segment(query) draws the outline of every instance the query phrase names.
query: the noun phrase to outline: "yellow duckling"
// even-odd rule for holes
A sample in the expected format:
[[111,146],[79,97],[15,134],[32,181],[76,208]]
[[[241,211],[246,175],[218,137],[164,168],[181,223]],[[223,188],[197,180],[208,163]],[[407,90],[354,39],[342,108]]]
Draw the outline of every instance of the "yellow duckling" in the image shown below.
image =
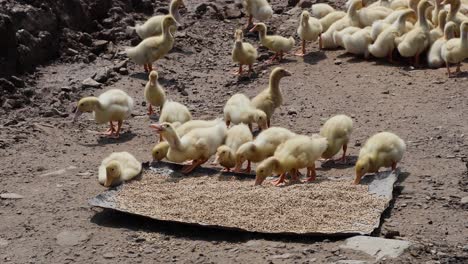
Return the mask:
[[448,11],[442,10],[441,10],[438,15],[438,26],[430,31],[430,46],[438,39],[442,37],[444,34],[444,30],[446,22],[447,12]]
[[190,160],[194,161],[189,165],[182,169],[181,173],[188,173],[192,171],[197,167],[205,163],[212,155],[216,153],[218,147],[222,145],[225,139],[227,131],[227,128],[224,122],[219,122],[216,126],[204,128],[197,128],[180,137],[179,136],[173,126],[169,123],[165,123],[153,125],[153,128],[165,138],[169,145],[169,149],[167,153],[166,158],[170,161],[180,163]]
[[275,186],[284,182],[286,173],[291,172],[293,181],[299,181],[299,169],[307,168],[307,181],[314,181],[316,177],[315,165],[315,161],[318,160],[327,147],[327,139],[316,135],[311,137],[299,135],[292,138],[286,141],[277,148],[273,156],[266,159],[259,164],[256,170],[256,176],[255,185],[260,185],[266,177],[270,176],[274,172],[280,174],[280,178],[274,182]]
[[331,25],[337,21],[341,19],[347,15],[347,13],[342,11],[334,11],[321,18],[319,20],[322,26],[322,32],[326,32]]
[[369,44],[371,44],[373,40],[371,36],[371,28],[372,27],[368,26],[356,32],[351,35],[346,35],[343,37],[343,41],[344,47],[347,53],[349,53],[357,55],[363,55],[365,59],[369,59],[369,53],[368,48]]
[[370,5],[367,6],[370,8],[381,7],[390,8],[391,4],[392,1],[388,0],[379,0],[375,2],[370,4]]
[[[135,28],[136,32],[142,40],[152,36],[156,36],[162,34],[163,30],[162,21],[166,15],[158,15],[152,17],[146,21],[143,25],[136,25]],[[173,16],[176,22],[180,24],[181,20],[179,9],[185,6],[183,0],[171,0],[169,8],[169,15]],[[171,27],[171,31],[172,35],[174,35],[176,27]]]
[[271,127],[261,132],[252,142],[247,142],[240,146],[236,153],[236,166],[234,171],[239,172],[241,171],[242,164],[246,161],[248,161],[247,165],[246,172],[249,173],[251,169],[251,162],[255,162],[254,163],[262,161],[268,157],[272,156],[278,146],[287,140],[297,135],[287,129],[279,127]]
[[379,7],[371,7],[363,8],[358,11],[359,21],[360,25],[363,27],[372,26],[372,23],[378,20],[384,19],[389,15],[391,14],[393,10],[385,7],[377,6]]
[[347,11],[347,15],[339,20],[333,23],[322,35],[322,48],[329,49],[338,47],[337,46],[333,39],[333,34],[335,31],[339,31],[345,28],[350,26],[359,27],[360,25],[359,19],[358,10],[362,8],[362,0],[353,0]]
[[374,43],[369,45],[368,49],[370,53],[377,58],[381,58],[386,56],[390,62],[393,62],[392,55],[395,48],[395,38],[400,36],[404,33],[406,26],[406,21],[407,17],[415,13],[411,9],[407,9],[400,13],[397,21],[396,21],[391,25],[383,30],[378,36],[374,42]]
[[309,11],[303,11],[300,18],[299,25],[297,32],[302,41],[302,50],[294,55],[300,56],[304,56],[306,51],[305,47],[306,41],[310,41],[315,42],[319,37],[319,48],[322,48],[321,38],[322,26],[319,20],[313,17],[310,17]]
[[311,7],[311,12],[313,16],[320,19],[331,13],[335,11],[335,9],[329,5],[324,3],[316,3],[318,4],[313,4]]
[[249,68],[248,73],[253,72],[253,65],[257,58],[258,54],[256,49],[249,43],[243,41],[243,31],[239,29],[235,31],[235,41],[234,46],[232,52],[232,59],[234,63],[239,63],[239,70],[235,73],[239,75],[243,73],[243,65],[248,65]]
[[[78,103],[74,118],[74,122],[84,112],[93,112],[95,120],[97,123],[101,124],[109,122],[110,127],[106,132],[100,133],[115,138],[119,137],[122,124],[124,120],[129,118],[133,109],[134,103],[133,99],[123,91],[118,89],[111,89],[101,94],[99,97],[86,97],[81,99]],[[113,124],[116,121],[117,123],[117,130]]]
[[114,152],[103,160],[99,168],[98,179],[99,183],[107,187],[115,186],[132,179],[141,173],[142,165],[134,156],[127,152]]
[[268,19],[273,15],[273,11],[270,5],[267,0],[243,0],[243,5],[249,18],[246,27],[247,29],[253,22],[253,18],[254,18],[260,21],[264,21]]
[[282,78],[287,76],[291,76],[291,73],[283,68],[277,67],[270,73],[269,83],[269,87],[264,90],[252,99],[251,105],[257,109],[262,110],[266,114],[267,118],[267,127],[270,127],[271,122],[271,118],[276,108],[278,108],[282,103],[282,95],[281,90],[279,87],[279,83]]
[[327,120],[322,127],[320,131],[321,136],[327,139],[328,145],[326,149],[322,154],[322,158],[326,159],[330,159],[338,153],[340,149],[343,149],[343,153],[341,158],[336,161],[346,162],[346,153],[349,140],[352,132],[353,126],[353,122],[351,118],[345,115],[336,115]]
[[368,139],[360,151],[358,160],[355,167],[356,176],[355,179],[354,184],[358,184],[363,176],[367,173],[377,173],[380,167],[392,167],[392,171],[396,169],[397,163],[400,162],[406,149],[405,143],[401,138],[394,134],[389,132],[382,132],[374,135]]
[[281,61],[285,52],[289,52],[295,45],[295,41],[293,37],[287,38],[277,35],[267,35],[267,26],[263,23],[257,23],[249,32],[259,31],[259,38],[262,45],[266,47],[272,51],[276,54],[271,58],[269,62],[273,62],[277,57],[279,61]]
[[228,127],[231,123],[236,124],[244,123],[248,125],[252,131],[252,123],[256,122],[261,130],[268,128],[267,123],[268,118],[265,112],[259,109],[254,108],[251,104],[250,99],[246,95],[238,93],[234,95],[227,101],[225,106],[223,110],[224,114],[224,118]]
[[390,4],[390,8],[394,10],[398,10],[408,8],[409,6],[409,1],[407,0],[393,0]]
[[438,26],[439,24],[439,20],[438,22],[439,15],[441,10],[445,10],[442,8],[444,8],[442,4],[442,0],[435,0],[434,3],[434,9],[432,11],[432,17],[431,21],[434,26]]
[[[177,126],[181,124],[183,124],[191,120],[192,118],[191,114],[187,107],[185,105],[172,101],[168,100],[164,103],[159,119],[159,123],[163,123],[166,122],[175,124]],[[162,141],[162,139],[160,136],[160,141]]]
[[144,91],[144,95],[146,100],[148,104],[148,115],[152,115],[154,112],[152,106],[160,107],[160,111],[163,107],[164,103],[166,100],[166,96],[165,92],[163,88],[158,82],[158,73],[155,71],[151,71],[149,75],[149,80],[146,85]]
[[[452,21],[456,23],[457,25],[461,26],[462,22],[467,21],[468,21],[468,16],[463,15],[461,12],[459,12],[461,5],[461,1],[459,0],[445,0],[440,4],[445,5],[450,5],[449,13],[448,13],[447,17],[447,21]],[[461,32],[457,32],[457,35],[462,33]]]
[[451,77],[451,74],[449,64],[452,63],[457,63],[456,74],[461,72],[461,62],[467,58],[468,58],[468,21],[466,21],[461,24],[460,28],[461,36],[460,38],[453,38],[447,41],[442,47],[441,52],[441,56],[445,63],[446,64],[448,77]]
[[248,126],[244,124],[239,124],[230,128],[227,133],[226,139],[224,145],[218,147],[217,152],[217,156],[216,161],[225,168],[224,171],[228,171],[236,166],[236,153],[240,146],[244,144],[253,140],[253,136]]
[[445,26],[444,31],[444,36],[435,41],[430,48],[429,52],[427,54],[427,59],[429,67],[434,68],[438,68],[444,65],[444,61],[442,57],[441,56],[441,50],[443,45],[449,40],[455,37],[455,32],[458,27],[453,21],[449,21]]
[[362,29],[358,27],[348,27],[339,31],[335,31],[333,34],[333,39],[337,47],[343,47],[344,49],[343,37],[346,35],[351,35],[360,30]]
[[415,66],[419,66],[419,57],[421,53],[425,51],[429,44],[430,38],[429,34],[430,30],[425,14],[426,9],[432,5],[426,0],[422,0],[418,5],[418,24],[409,32],[404,36],[403,40],[399,43],[397,47],[400,54],[404,57],[414,57],[415,58],[414,62]]
[[159,36],[148,37],[138,44],[136,47],[130,48],[126,50],[127,56],[133,60],[137,64],[144,65],[145,72],[152,71],[152,63],[157,60],[163,57],[172,49],[174,42],[174,37],[170,31],[170,26],[176,26],[176,21],[173,16],[168,15],[164,17],[162,23],[163,33]]

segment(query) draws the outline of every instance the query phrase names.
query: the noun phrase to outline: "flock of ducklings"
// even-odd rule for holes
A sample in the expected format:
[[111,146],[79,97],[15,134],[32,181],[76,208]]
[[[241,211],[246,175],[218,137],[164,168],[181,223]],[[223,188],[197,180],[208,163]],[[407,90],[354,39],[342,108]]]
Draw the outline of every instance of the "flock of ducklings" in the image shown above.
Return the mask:
[[[159,84],[157,71],[152,70],[152,63],[167,54],[173,47],[175,30],[181,19],[178,10],[183,4],[182,0],[171,0],[169,15],[155,16],[142,25],[136,25],[135,30],[143,40],[138,46],[127,50],[127,55],[138,64],[143,64],[150,77],[143,92],[148,105],[148,115],[155,113],[154,107],[159,108],[159,123],[150,125],[159,136],[159,142],[152,150],[153,161],[165,159],[172,162],[185,164],[181,173],[189,173],[215,155],[214,164],[220,164],[224,171],[251,172],[251,162],[257,163],[255,185],[261,185],[268,176],[276,173],[280,177],[272,183],[279,185],[285,183],[286,175],[290,175],[289,183],[301,182],[299,169],[307,169],[307,181],[314,181],[316,176],[315,162],[331,160],[342,150],[342,156],[335,162],[345,162],[348,144],[353,128],[352,119],[345,115],[336,115],[327,120],[321,128],[319,134],[299,135],[285,128],[271,126],[271,118],[276,108],[281,107],[283,99],[279,81],[284,77],[291,76],[290,72],[281,67],[273,68],[269,78],[269,86],[252,99],[241,93],[231,96],[224,106],[224,117],[211,120],[193,120],[190,112],[186,106],[167,98],[163,87]],[[445,62],[450,77],[449,63],[459,63],[468,57],[468,19],[460,10],[468,11],[466,0],[435,0],[434,6],[427,0],[380,0],[363,8],[367,0],[350,0],[347,12],[337,11],[325,4],[312,5],[312,14],[320,19],[313,18],[307,11],[302,12],[297,32],[303,42],[297,56],[306,54],[306,41],[315,41],[318,37],[320,48],[335,48],[341,45],[350,53],[392,58],[393,51],[396,47],[402,57],[415,57],[415,62],[419,63],[419,56],[429,48],[427,61],[431,67],[439,67]],[[381,167],[390,167],[395,170],[406,149],[405,141],[391,132],[380,132],[370,137],[361,149],[356,163],[354,184],[358,184],[365,174],[378,172]],[[133,99],[120,89],[111,89],[96,97],[85,97],[78,102],[75,120],[82,112],[93,112],[97,123],[109,123],[109,129],[102,134],[115,138],[119,137],[123,121],[130,117],[134,104]],[[116,185],[134,178],[142,171],[141,163],[128,152],[116,152],[103,160],[99,170],[99,182],[107,187]],[[294,39],[267,34],[265,23],[255,23],[251,31],[259,31],[260,43],[276,53],[272,59],[280,59],[295,46]],[[242,73],[244,65],[248,65],[251,72],[257,56],[257,51],[252,45],[243,41],[243,30],[236,30],[234,47],[232,53],[233,61],[240,65],[238,73]],[[272,17],[273,11],[266,0],[244,0],[244,6],[249,16],[248,26],[255,19],[262,21]],[[261,131],[255,138],[252,133],[255,124]],[[461,38],[454,38],[456,34],[461,34]],[[448,12],[444,5],[449,5]],[[248,166],[243,169],[244,162]]]

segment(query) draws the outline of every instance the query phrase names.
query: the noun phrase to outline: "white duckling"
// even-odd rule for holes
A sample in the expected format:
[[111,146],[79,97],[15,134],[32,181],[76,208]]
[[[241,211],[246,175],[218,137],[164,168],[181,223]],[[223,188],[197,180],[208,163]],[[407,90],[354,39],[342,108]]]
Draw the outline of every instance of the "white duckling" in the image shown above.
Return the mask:
[[99,167],[98,180],[101,185],[108,187],[115,186],[132,179],[140,174],[142,170],[142,164],[134,156],[127,152],[114,152],[104,159]]
[[401,138],[394,134],[389,132],[382,132],[374,135],[368,139],[360,151],[358,160],[355,167],[356,176],[353,184],[358,184],[363,176],[367,173],[377,173],[380,167],[392,167],[392,171],[396,169],[398,161],[400,162],[406,149],[406,144]]
[[162,21],[162,25],[163,31],[162,35],[158,36],[149,37],[145,39],[136,46],[128,49],[126,51],[127,56],[133,60],[137,64],[144,65],[145,72],[152,71],[152,63],[165,56],[173,47],[174,41],[174,37],[170,31],[170,27],[176,26],[177,21],[170,15],[166,15]]
[[[172,123],[176,126],[183,124],[193,119],[190,112],[186,106],[180,103],[174,101],[168,100],[164,103],[159,119],[159,123],[163,123],[165,122]],[[162,141],[162,139],[160,136],[160,141]]]
[[335,43],[338,47],[343,47],[344,49],[343,37],[346,35],[351,35],[360,30],[362,29],[358,27],[348,27],[339,31],[335,31],[333,34],[333,38]]
[[253,18],[254,18],[260,21],[264,21],[268,19],[273,15],[273,11],[270,5],[267,0],[243,0],[243,5],[249,18],[246,27],[247,29],[253,22]]
[[441,50],[443,45],[449,40],[455,37],[455,32],[458,27],[457,26],[453,21],[449,21],[445,26],[444,31],[444,36],[435,41],[430,48],[429,52],[427,54],[427,59],[429,67],[434,68],[438,68],[444,65],[444,61],[442,57],[441,56]]
[[441,51],[441,56],[446,64],[448,77],[451,77],[451,74],[449,64],[452,63],[457,63],[456,74],[461,72],[461,62],[467,58],[468,58],[468,21],[464,21],[466,22],[461,23],[460,27],[461,37],[459,38],[453,38],[449,40],[442,46]]
[[246,172],[249,173],[251,169],[251,162],[255,162],[254,163],[262,161],[268,157],[272,156],[278,146],[287,140],[297,135],[287,129],[279,127],[270,127],[259,134],[253,141],[245,143],[239,147],[236,153],[236,166],[234,171],[239,172],[241,171],[242,164],[246,161],[248,161],[247,165]]
[[[156,36],[162,34],[163,30],[162,22],[165,16],[166,15],[158,15],[150,18],[142,25],[137,24],[134,29],[141,39],[145,39],[152,36]],[[177,23],[180,24],[181,20],[179,9],[185,6],[183,0],[171,0],[169,8],[169,14],[174,17]],[[174,35],[176,27],[171,27],[171,31],[172,35]]]
[[380,0],[376,1],[368,5],[369,8],[373,8],[380,7],[390,8],[391,4],[392,1],[388,0]]
[[400,54],[404,57],[414,57],[415,58],[414,62],[415,66],[419,66],[419,58],[421,53],[425,51],[429,44],[430,38],[429,34],[430,30],[425,14],[426,9],[432,5],[426,0],[422,0],[418,5],[418,20],[417,25],[411,31],[406,34],[401,42],[397,38],[396,41],[400,42],[397,47]]
[[164,103],[166,100],[166,96],[165,92],[163,88],[158,82],[158,75],[157,71],[151,71],[149,75],[149,80],[146,85],[144,91],[144,96],[148,104],[148,115],[152,115],[154,112],[152,106],[160,107],[160,111],[163,107]]
[[445,24],[446,24],[447,11],[445,10],[441,10],[438,15],[438,26],[430,31],[430,46],[438,39],[442,37],[443,37],[444,33]]
[[321,136],[327,138],[328,145],[326,149],[322,154],[322,158],[326,159],[330,159],[338,153],[341,148],[343,151],[342,157],[336,161],[346,162],[346,153],[348,144],[353,128],[353,122],[351,118],[345,115],[336,115],[327,120],[321,128],[320,131]]
[[227,101],[225,106],[223,110],[224,114],[224,118],[228,127],[231,123],[236,124],[244,123],[248,125],[252,131],[252,123],[257,123],[259,128],[263,130],[267,128],[267,121],[268,119],[266,113],[259,109],[254,108],[251,104],[250,98],[243,94],[239,93],[234,95]]
[[368,26],[356,32],[351,35],[345,35],[343,38],[343,42],[346,52],[357,55],[363,55],[365,59],[369,59],[369,52],[368,48],[369,44],[371,44],[373,40],[371,36],[371,28],[372,27]]
[[269,79],[269,85],[266,89],[261,92],[251,100],[251,105],[257,109],[262,110],[267,116],[267,127],[270,127],[271,122],[271,118],[276,108],[278,108],[283,102],[281,89],[279,87],[279,83],[282,78],[287,76],[291,76],[291,73],[283,68],[277,66],[271,73]]
[[244,144],[253,140],[253,136],[248,126],[244,124],[239,124],[230,128],[227,133],[226,139],[224,145],[218,147],[217,152],[217,156],[216,160],[224,167],[224,171],[228,171],[236,166],[236,153],[240,146]]
[[[449,12],[447,16],[447,21],[452,21],[456,23],[456,24],[460,26],[464,21],[468,21],[468,16],[463,15],[461,12],[459,12],[461,5],[461,1],[459,0],[445,0],[440,4],[445,5],[450,5]],[[461,34],[461,32],[457,32],[457,34]]]
[[243,65],[248,65],[249,69],[248,68],[248,73],[253,72],[253,65],[257,59],[258,54],[256,48],[249,43],[243,41],[243,31],[238,28],[235,32],[235,41],[234,46],[232,50],[232,58],[233,62],[239,64],[239,70],[235,73],[239,75],[243,73]]
[[273,184],[278,185],[284,182],[286,172],[292,172],[292,181],[299,181],[299,169],[307,168],[307,181],[314,181],[316,177],[315,165],[315,161],[319,159],[327,147],[327,141],[325,138],[315,135],[311,137],[299,135],[292,138],[286,141],[277,148],[273,156],[266,159],[259,164],[256,169],[256,176],[255,185],[260,185],[266,177],[270,176],[274,172],[280,174],[279,179]]
[[327,49],[336,48],[337,46],[333,39],[333,34],[335,31],[339,31],[345,28],[350,26],[359,27],[360,23],[359,21],[358,10],[362,8],[362,0],[353,0],[352,4],[349,7],[346,16],[335,22],[322,34],[322,48]]
[[322,32],[326,32],[331,25],[337,21],[341,19],[347,15],[347,13],[342,11],[334,11],[321,18],[319,20],[322,26]]
[[[97,123],[101,124],[109,122],[110,128],[105,132],[100,134],[116,138],[119,137],[123,121],[124,120],[129,118],[133,109],[134,103],[133,99],[128,94],[121,90],[117,89],[111,89],[101,94],[99,97],[86,97],[81,99],[78,103],[74,118],[74,122],[84,112],[93,112],[95,120]],[[117,128],[115,128],[113,122],[117,122]]]
[[278,35],[267,35],[267,26],[263,23],[257,23],[249,32],[259,31],[259,35],[260,43],[276,54],[271,58],[269,62],[273,62],[275,59],[282,60],[284,54],[292,50],[295,45],[295,41],[293,37],[286,38]]
[[389,15],[391,14],[393,10],[391,9],[379,6],[380,7],[369,7],[363,8],[358,11],[359,21],[360,25],[363,27],[372,26],[372,23],[379,20],[384,19]]
[[316,18],[322,18],[331,13],[335,11],[335,9],[329,5],[324,3],[316,3],[318,4],[314,4],[311,6],[311,10],[312,16],[314,16]]
[[164,137],[170,146],[166,157],[169,161],[180,163],[190,160],[194,161],[189,165],[182,169],[181,173],[188,173],[192,171],[197,167],[205,163],[212,155],[216,153],[218,147],[222,145],[225,139],[227,131],[227,128],[224,122],[219,122],[216,126],[205,128],[197,128],[180,137],[179,136],[173,126],[169,123],[163,123],[158,125],[154,125],[153,128]]
[[301,15],[297,32],[302,42],[302,50],[294,55],[300,56],[304,56],[306,51],[306,41],[310,41],[315,42],[319,37],[319,48],[321,49],[322,45],[321,40],[322,26],[319,20],[313,17],[310,17],[309,11],[303,11]]

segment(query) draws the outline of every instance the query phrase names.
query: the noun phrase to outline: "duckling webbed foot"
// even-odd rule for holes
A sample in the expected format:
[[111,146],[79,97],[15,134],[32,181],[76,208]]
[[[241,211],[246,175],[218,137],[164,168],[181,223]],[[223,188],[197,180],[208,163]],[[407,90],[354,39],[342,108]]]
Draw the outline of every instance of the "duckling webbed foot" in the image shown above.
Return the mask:
[[275,181],[272,181],[271,183],[276,186],[278,186],[283,183],[285,182],[286,174],[287,173],[282,173],[279,177],[279,179]]
[[235,75],[241,75],[243,73],[243,69],[242,65],[240,65],[238,70],[236,70],[232,73]]
[[116,129],[116,128],[113,124],[111,120],[109,123],[110,124],[110,128],[108,128],[105,132],[101,132],[98,134],[106,136],[111,136],[115,133]]
[[316,179],[316,175],[315,166],[313,167],[308,167],[307,170],[307,174],[308,178],[303,182],[310,182],[315,180]]
[[151,104],[149,103],[148,102],[149,107],[148,105],[148,111],[147,113],[150,117],[154,112],[154,111]]
[[113,134],[110,135],[111,138],[115,138],[115,139],[119,138],[122,124],[122,121],[118,121],[117,130],[116,129],[115,134],[111,135]]
[[296,56],[300,56],[301,57],[305,56],[306,51],[305,46],[305,40],[302,41],[302,46],[300,50],[295,53]]
[[205,158],[205,160],[197,159],[199,160],[194,160],[192,164],[184,167],[181,171],[182,173],[187,174],[193,171],[194,169],[207,161]]
[[253,15],[250,15],[248,19],[248,22],[247,23],[244,27],[244,29],[248,29],[253,23]]

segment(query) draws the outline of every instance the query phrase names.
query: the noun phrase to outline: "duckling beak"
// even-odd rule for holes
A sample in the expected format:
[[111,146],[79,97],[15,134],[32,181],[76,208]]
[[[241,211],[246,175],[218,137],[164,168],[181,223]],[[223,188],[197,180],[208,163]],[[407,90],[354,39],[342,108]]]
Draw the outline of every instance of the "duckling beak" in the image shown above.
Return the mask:
[[260,177],[256,177],[255,179],[255,183],[254,186],[257,186],[262,184],[265,178]]
[[73,117],[73,122],[77,122],[75,121],[77,120],[79,116],[81,116],[82,113],[78,108],[75,112],[74,119]]
[[286,70],[285,71],[284,77],[285,76],[291,76],[292,75],[291,72],[290,72]]
[[354,185],[355,185],[359,184],[361,179],[363,175],[360,173],[356,173],[356,176],[354,181]]
[[161,125],[157,124],[152,124],[151,123],[150,128],[156,129],[154,130],[158,133],[161,133],[163,131],[163,127]]
[[112,183],[112,179],[110,177],[106,177],[106,181],[104,183],[105,188],[106,187],[110,187]]
[[253,28],[248,31],[250,32],[255,32],[257,28],[257,26],[255,23]]

